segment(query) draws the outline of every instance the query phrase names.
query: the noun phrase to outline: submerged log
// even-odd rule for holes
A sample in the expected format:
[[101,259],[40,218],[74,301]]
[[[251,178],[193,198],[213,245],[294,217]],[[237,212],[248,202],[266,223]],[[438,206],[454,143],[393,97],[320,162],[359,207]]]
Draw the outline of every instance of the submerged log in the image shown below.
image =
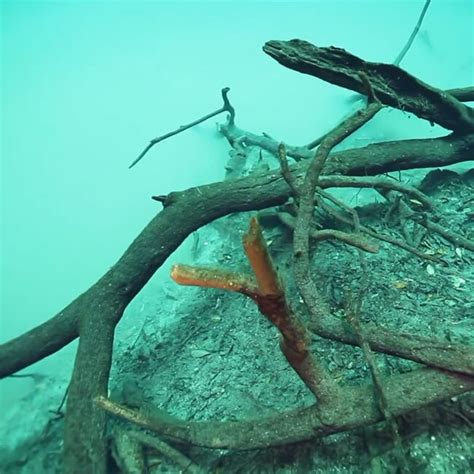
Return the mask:
[[425,83],[399,67],[392,64],[365,61],[341,48],[331,47],[318,47],[306,41],[295,39],[288,41],[269,40],[263,47],[264,52],[286,67],[324,80],[331,83],[365,95],[366,89],[363,81],[360,77],[361,71],[365,74],[377,97],[382,103],[401,110],[410,112],[419,117],[438,124],[447,129],[460,133],[469,133],[474,131],[474,109],[463,104],[452,95]]

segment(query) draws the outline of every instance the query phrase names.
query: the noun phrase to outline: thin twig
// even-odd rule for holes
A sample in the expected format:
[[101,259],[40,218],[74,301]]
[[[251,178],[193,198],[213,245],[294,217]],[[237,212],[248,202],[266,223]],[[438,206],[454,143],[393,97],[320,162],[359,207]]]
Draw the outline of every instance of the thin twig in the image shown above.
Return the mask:
[[278,147],[278,157],[283,178],[284,178],[288,185],[291,191],[292,195],[297,203],[299,196],[299,192],[297,188],[293,177],[289,168],[287,157],[286,148],[284,144],[280,143]]
[[315,197],[315,192],[323,166],[332,148],[358,129],[374,116],[382,107],[378,102],[373,102],[364,110],[362,110],[342,123],[325,138],[317,150],[314,157],[307,170],[301,190],[300,204],[295,227],[294,238],[295,279],[299,290],[311,314],[316,318],[327,312],[327,308],[322,299],[310,275],[309,242],[309,236],[314,209]]
[[65,391],[60,403],[60,404],[56,410],[55,409],[55,413],[59,415],[59,414],[63,413],[61,411],[65,403],[66,403],[67,397],[69,390],[69,383]]
[[359,344],[364,354],[365,360],[370,371],[374,389],[375,399],[381,413],[389,425],[392,435],[395,447],[395,453],[399,466],[403,472],[408,473],[408,466],[406,457],[404,452],[401,438],[399,433],[396,419],[390,409],[385,390],[380,374],[376,365],[374,355],[365,337],[359,321],[360,300],[358,304],[359,308],[352,310],[348,308],[347,320],[351,324]]
[[203,117],[192,122],[186,125],[181,126],[177,129],[173,131],[151,140],[147,146],[142,152],[129,167],[129,169],[136,165],[146,154],[153,146],[162,141],[172,136],[176,135],[217,115],[223,112],[229,112],[229,122],[231,126],[234,122],[235,114],[235,110],[230,103],[227,95],[230,89],[231,88],[227,87],[221,90],[222,97],[224,102],[223,106],[217,110],[213,112],[208,114]]
[[131,431],[127,434],[143,444],[151,447],[171,460],[184,470],[179,472],[187,472],[193,474],[198,474],[203,472],[199,467],[199,466],[181,452],[167,443],[155,437],[139,431]]
[[[342,201],[336,198],[330,193],[318,187],[317,190],[318,195],[332,202],[351,215],[353,220],[354,229],[358,234],[360,231],[360,219],[358,214],[355,209],[347,205]],[[319,199],[318,203],[319,207],[323,205],[323,200]]]
[[[387,235],[376,232],[365,226],[360,225],[360,230],[365,234],[379,240],[384,241],[398,247],[411,253],[423,259],[432,261],[439,262],[439,258],[432,255],[426,254],[411,246],[403,241]],[[320,206],[327,212],[335,218],[340,221],[347,224],[352,224],[353,220],[345,216],[338,212],[333,208],[323,201],[321,201]]]
[[407,42],[402,50],[398,55],[392,64],[399,65],[408,51],[412,44],[420,28],[423,21],[425,15],[430,4],[431,0],[426,0],[423,8],[420,15],[417,23],[414,29]]
[[411,220],[416,223],[424,227],[429,231],[437,233],[457,247],[462,247],[473,252],[474,252],[474,241],[473,241],[458,234],[450,231],[430,220],[426,213],[414,211],[407,203],[397,197],[393,197],[393,195],[390,191],[385,197],[390,201],[394,203],[395,208],[398,212],[401,221]]
[[[393,63],[398,66],[399,65],[410,48],[418,32],[428,8],[431,0],[426,0],[425,4],[419,17],[416,25],[414,29],[407,42],[401,51],[397,56]],[[317,147],[326,137],[328,133],[323,134],[323,135],[307,144],[306,147],[309,149],[313,149]],[[356,97],[361,97],[361,94],[357,94]]]

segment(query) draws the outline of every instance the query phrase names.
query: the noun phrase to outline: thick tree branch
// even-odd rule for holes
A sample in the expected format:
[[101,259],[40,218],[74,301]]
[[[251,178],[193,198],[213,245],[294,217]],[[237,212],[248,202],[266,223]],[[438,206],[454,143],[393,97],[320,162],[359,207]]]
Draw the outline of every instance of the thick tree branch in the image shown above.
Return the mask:
[[[82,473],[94,466],[97,474],[105,473],[106,446],[103,435],[105,420],[101,413],[92,405],[91,400],[98,395],[107,393],[107,381],[109,373],[114,329],[123,314],[123,310],[165,260],[191,232],[216,219],[233,212],[262,209],[282,204],[290,197],[290,189],[278,171],[253,174],[249,177],[190,189],[181,193],[171,193],[164,202],[165,209],[157,215],[130,246],[118,262],[93,286],[53,319],[17,338],[0,346],[0,376],[4,377],[27,366],[55,352],[80,334],[81,338],[69,394],[68,407],[73,407],[73,414],[66,416],[65,439],[66,452],[65,471],[69,473]],[[383,144],[330,155],[323,172],[361,174],[376,174],[383,171],[429,166],[439,166],[469,159],[474,145],[474,134],[462,137],[452,136],[440,139],[408,141],[404,143]],[[308,163],[302,163],[290,168],[294,177],[300,181]],[[322,187],[334,185],[334,180],[322,176],[318,184]],[[90,355],[98,355],[95,363]],[[101,345],[100,356],[96,352]]]
[[395,65],[365,61],[353,55],[342,49],[333,47],[325,48],[318,47],[306,41],[296,39],[288,41],[271,40],[264,44],[263,50],[281,64],[291,69],[320,78],[326,81],[362,94],[366,94],[363,82],[356,72],[363,71],[374,90],[376,96],[383,104],[413,113],[419,117],[438,124],[445,128],[461,133],[472,133],[474,129],[474,110],[455,99],[453,95],[448,94],[425,83]]
[[299,192],[299,206],[295,225],[293,246],[294,250],[294,268],[295,280],[299,291],[312,317],[316,319],[322,315],[329,312],[327,306],[321,297],[318,289],[311,277],[310,268],[310,252],[309,245],[311,228],[313,224],[313,220],[316,186],[324,187],[320,178],[324,165],[332,148],[339,143],[373,117],[381,108],[379,103],[373,102],[363,111],[349,118],[340,124],[322,141],[308,167]]
[[474,87],[466,87],[464,88],[458,88],[446,90],[445,92],[451,95],[461,102],[470,102],[474,101]]
[[[86,292],[50,320],[22,335],[0,346],[0,377],[4,377],[22,369],[56,352],[78,336],[78,323],[79,315],[91,300],[101,301],[105,306],[109,298],[122,298],[122,304],[126,306],[159,267],[190,233],[218,218],[234,212],[255,210],[282,204],[290,197],[290,189],[278,171],[256,173],[248,177],[194,188],[178,193],[171,193],[167,198],[167,207],[155,217],[131,245],[114,267]],[[469,160],[474,156],[474,134],[461,137],[452,136],[426,140],[410,140],[399,142],[388,142],[331,154],[325,165],[324,172],[357,175],[372,175],[402,169],[442,166]],[[309,163],[302,162],[290,168],[293,176],[301,178]],[[335,183],[322,175],[319,186],[330,187]],[[276,153],[279,142],[274,142]],[[108,287],[111,293],[103,293]]]
[[[201,422],[165,419],[147,412],[140,413],[112,402],[103,397],[97,398],[97,404],[112,414],[157,433],[164,438],[197,446],[212,448],[245,450],[290,444],[375,423],[383,419],[376,405],[372,385],[351,386],[350,390],[345,390],[343,399],[328,407],[317,405],[280,414],[272,417],[247,421]],[[422,369],[416,371],[390,376],[384,381],[387,394],[387,401],[394,416],[398,416],[439,401],[474,389],[474,379],[433,369]]]
[[[331,153],[325,166],[324,173],[328,174],[337,173],[354,175],[373,175],[403,170],[431,167],[445,166],[462,161],[468,161],[472,159],[474,148],[474,133],[464,136],[449,135],[444,137],[432,139],[420,139],[389,141],[343,151]],[[264,135],[258,135],[228,124],[221,126],[221,133],[230,141],[239,139],[248,146],[257,146],[277,156],[280,142]],[[297,161],[311,159],[314,155],[314,151],[305,146],[298,147],[286,145],[286,155]],[[392,161],[396,155],[396,164]],[[430,150],[431,156],[425,150]]]
[[[474,349],[469,346],[435,339],[420,335],[409,334],[390,329],[371,323],[362,324],[365,337],[373,350],[400,357],[431,366],[445,369],[451,371],[474,376]],[[317,319],[310,322],[309,329],[322,337],[335,340],[348,344],[357,345],[355,336],[343,321],[326,312]]]

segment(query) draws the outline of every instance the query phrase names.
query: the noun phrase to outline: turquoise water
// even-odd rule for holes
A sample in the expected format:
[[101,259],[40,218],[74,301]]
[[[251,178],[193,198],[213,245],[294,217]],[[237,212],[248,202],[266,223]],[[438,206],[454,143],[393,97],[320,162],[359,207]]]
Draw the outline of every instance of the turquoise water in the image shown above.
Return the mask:
[[[133,170],[127,168],[149,140],[217,109],[221,104],[220,90],[228,85],[240,128],[256,133],[264,132],[288,143],[302,146],[333,127],[351,109],[350,92],[284,68],[261,51],[266,40],[300,38],[321,46],[337,45],[369,61],[392,62],[409,37],[424,2],[420,1],[198,2],[84,2],[2,1],[2,88],[1,158],[2,162],[1,267],[1,319],[0,342],[6,342],[52,317],[90,286],[108,270],[161,207],[149,197],[223,180],[230,146],[216,130],[217,117],[158,145]],[[441,90],[473,84],[473,3],[469,1],[433,1],[419,32],[401,67]],[[7,451],[40,433],[47,421],[47,410],[56,407],[69,380],[76,348],[75,343],[24,371],[42,374],[34,379],[4,379],[0,386],[3,407],[1,437]],[[445,130],[395,111],[384,111],[346,146],[361,146],[371,142],[443,135]],[[189,238],[153,277],[144,293],[131,304],[129,317],[119,326],[121,346],[141,333],[132,321],[132,312],[140,319],[150,306],[159,306],[155,296],[170,287],[169,268],[172,263],[190,261],[194,242]],[[221,257],[237,252],[241,232],[234,239],[225,234],[232,248],[223,248]],[[30,415],[14,430],[12,423],[27,407]],[[215,237],[203,235],[199,245],[213,245]],[[164,316],[173,322],[173,304]]]

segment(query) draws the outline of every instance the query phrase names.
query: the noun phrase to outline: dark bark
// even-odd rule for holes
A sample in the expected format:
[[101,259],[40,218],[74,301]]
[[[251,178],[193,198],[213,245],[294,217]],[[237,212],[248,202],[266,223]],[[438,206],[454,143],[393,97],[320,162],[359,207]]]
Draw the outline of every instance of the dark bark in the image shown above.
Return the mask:
[[[313,406],[277,414],[267,418],[244,421],[226,421],[222,422],[208,421],[184,421],[161,416],[152,409],[139,413],[120,406],[117,411],[104,399],[97,400],[98,404],[111,413],[148,429],[152,429],[160,436],[171,440],[208,448],[233,449],[245,450],[290,444],[375,423],[383,419],[374,398],[373,385],[360,386],[342,386],[344,397],[335,401],[334,405]],[[391,376],[384,380],[388,403],[394,416],[398,416],[428,405],[459,394],[474,389],[474,379],[472,378],[432,369],[423,369],[415,371]]]
[[[171,193],[166,200],[166,206],[149,224],[131,245],[117,263],[99,281],[51,320],[0,347],[0,376],[4,377],[52,354],[80,334],[81,338],[70,388],[66,421],[65,446],[66,450],[65,471],[70,473],[89,472],[91,468],[98,474],[105,473],[106,445],[103,435],[106,417],[90,402],[93,398],[107,393],[114,329],[128,304],[165,260],[191,232],[218,218],[234,212],[256,210],[283,204],[289,197],[290,191],[279,170],[270,172],[258,173],[249,177],[190,189],[179,193]],[[471,157],[474,146],[474,135],[459,137],[453,136],[429,140],[411,140],[377,145],[331,154],[324,169],[324,173],[361,174],[374,174],[401,169],[445,165],[467,160]],[[294,178],[302,177],[308,163],[300,163],[291,168]],[[324,187],[334,184],[330,177],[321,177],[320,185]]]
[[[411,334],[401,333],[369,323],[362,325],[365,337],[373,350],[397,356],[434,367],[442,368],[467,375],[474,376],[474,351],[472,347],[459,344],[451,344],[427,337]],[[344,321],[326,313],[317,320],[310,323],[310,330],[322,337],[339,341],[348,344],[357,345],[356,337],[350,330]]]
[[451,89],[444,91],[450,94],[458,100],[463,102],[474,101],[474,87],[468,87],[464,88],[459,88]]
[[[55,352],[79,335],[80,340],[69,390],[65,426],[65,473],[106,474],[107,444],[105,435],[106,413],[93,401],[107,396],[115,328],[127,306],[165,260],[190,233],[218,218],[234,212],[256,210],[284,204],[292,192],[278,169],[231,181],[193,188],[183,192],[156,197],[166,206],[147,226],[110,270],[90,288],[51,320],[0,347],[0,377],[5,377]],[[427,85],[395,66],[366,62],[337,48],[319,48],[299,40],[288,42],[268,42],[263,49],[282,64],[365,94],[369,85],[382,103],[405,110],[455,131],[457,135],[431,140],[411,140],[387,143],[331,154],[318,175],[317,185],[324,188],[335,184],[332,174],[371,175],[392,171],[432,166],[442,166],[471,159],[474,146],[474,115],[472,109],[460,103],[454,96],[471,97],[463,91],[442,92]],[[198,423],[186,422],[167,424],[158,419],[157,431],[166,436],[202,446],[246,449],[294,442],[375,422],[382,419],[373,400],[372,386],[346,389],[343,399],[319,406],[284,414],[270,420],[233,423]],[[474,388],[473,378],[451,372],[427,369],[387,378],[388,401],[394,416]],[[373,337],[373,347],[396,353],[391,343],[402,345],[400,353],[425,363],[439,364],[463,371],[472,370],[472,354],[460,347],[442,345],[429,341],[428,346],[418,347],[419,342],[415,337],[410,341],[386,332]],[[231,143],[241,132],[234,124],[234,112],[223,89],[224,106],[204,119],[225,111],[230,112],[230,122],[221,130]],[[245,134],[247,140],[277,153],[278,143],[268,138]],[[308,147],[288,147],[288,155],[298,159],[313,157]],[[291,175],[298,181],[305,174],[308,162],[291,167]],[[353,336],[338,332],[337,337],[353,342]],[[327,327],[315,328],[322,335],[332,333]],[[152,146],[165,138],[160,137],[151,142],[139,158]],[[435,352],[444,350],[443,357]]]
[[413,113],[419,117],[438,124],[447,129],[462,133],[472,133],[474,129],[474,113],[473,109],[463,104],[452,95],[428,85],[397,66],[390,64],[370,62],[365,61],[353,55],[342,49],[333,47],[325,48],[318,47],[306,41],[296,39],[288,41],[268,41],[262,49],[281,64],[291,69],[320,78],[326,81],[362,94],[367,95],[366,86],[359,73],[363,72],[374,91],[377,98],[384,104]]
[[[50,320],[20,336],[0,346],[0,377],[8,376],[56,352],[78,336],[78,320],[83,308],[88,306],[89,299],[101,299],[104,289],[109,288],[114,298],[120,298],[121,304],[125,307],[166,259],[183,241],[194,230],[232,212],[256,210],[282,204],[289,198],[290,192],[278,169],[272,172],[257,173],[248,177],[203,186],[178,193],[173,193],[167,198],[168,206],[156,216],[130,246],[115,266],[87,291]],[[385,172],[435,166],[443,166],[469,160],[474,156],[474,134],[463,136],[450,136],[442,138],[381,143],[331,154],[324,168],[325,174],[334,173],[357,175],[374,175]],[[308,163],[300,163],[290,168],[294,176],[302,176]],[[263,136],[268,147],[277,149],[278,143]],[[332,183],[323,176],[321,184],[329,187]],[[234,134],[231,127],[228,133]]]
[[[74,473],[81,474],[85,472],[91,472],[99,474],[107,472],[107,439],[105,435],[106,419],[104,412],[92,402],[97,395],[106,396],[108,391],[108,383],[112,357],[112,349],[115,326],[114,320],[122,310],[111,307],[107,309],[92,305],[88,308],[84,308],[84,315],[80,330],[79,346],[77,352],[67,400],[67,415],[65,419],[64,446],[64,471],[69,474]],[[87,314],[88,309],[93,312]]]
[[78,337],[78,312],[81,306],[81,297],[77,298],[59,313],[47,321],[23,334],[7,342],[0,345],[0,378],[6,377],[31,365],[55,353]]

